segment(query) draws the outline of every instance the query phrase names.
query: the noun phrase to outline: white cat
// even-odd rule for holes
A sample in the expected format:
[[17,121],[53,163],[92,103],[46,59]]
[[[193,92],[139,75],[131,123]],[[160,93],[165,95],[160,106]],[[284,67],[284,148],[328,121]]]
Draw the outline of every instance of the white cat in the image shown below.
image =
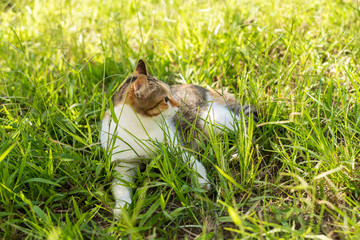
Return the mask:
[[[232,129],[241,111],[247,116],[255,110],[247,106],[241,106],[234,96],[226,92],[221,95],[213,90],[208,90],[199,86],[189,84],[170,86],[147,74],[145,62],[140,60],[133,75],[124,82],[113,98],[114,108],[113,116],[108,109],[102,121],[101,144],[111,156],[111,161],[117,163],[114,168],[117,173],[112,184],[112,191],[116,201],[114,213],[117,217],[121,216],[121,208],[131,203],[131,190],[128,186],[134,176],[139,158],[153,158],[156,148],[153,141],[163,142],[167,139],[177,146],[179,138],[182,145],[190,145],[197,150],[196,139],[187,139],[193,124],[202,133],[207,134],[208,122],[212,126],[220,125]],[[198,183],[207,190],[210,186],[204,166],[190,153],[184,151],[182,155],[183,161],[189,162],[191,167],[199,174]],[[195,134],[196,138],[201,138],[200,134]]]

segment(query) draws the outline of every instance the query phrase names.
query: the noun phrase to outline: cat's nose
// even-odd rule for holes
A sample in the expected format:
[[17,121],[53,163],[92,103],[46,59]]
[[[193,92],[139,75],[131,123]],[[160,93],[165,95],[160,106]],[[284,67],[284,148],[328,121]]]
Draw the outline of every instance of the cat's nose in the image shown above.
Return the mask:
[[169,102],[172,107],[179,107],[180,106],[179,102],[178,102],[174,99],[169,99]]

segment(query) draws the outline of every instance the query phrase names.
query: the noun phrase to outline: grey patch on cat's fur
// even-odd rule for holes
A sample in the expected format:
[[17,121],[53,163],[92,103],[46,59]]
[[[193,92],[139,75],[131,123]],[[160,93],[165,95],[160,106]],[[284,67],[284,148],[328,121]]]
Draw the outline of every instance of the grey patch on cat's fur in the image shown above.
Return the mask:
[[201,132],[203,127],[199,118],[199,116],[207,110],[207,98],[208,90],[202,87],[195,85],[188,84],[186,85],[179,85],[169,86],[175,99],[180,103],[179,112],[174,118],[174,120],[181,137],[181,140],[187,145],[192,143],[194,148],[198,148],[195,139],[200,139]]

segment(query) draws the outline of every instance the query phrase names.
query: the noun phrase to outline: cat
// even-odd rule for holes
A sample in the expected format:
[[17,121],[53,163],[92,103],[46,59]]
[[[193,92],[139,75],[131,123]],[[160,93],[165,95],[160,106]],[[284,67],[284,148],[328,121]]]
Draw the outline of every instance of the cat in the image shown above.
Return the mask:
[[[114,216],[120,217],[122,208],[131,203],[131,189],[129,185],[135,175],[140,158],[151,158],[155,152],[154,140],[161,143],[169,140],[175,145],[181,144],[198,150],[198,142],[203,135],[207,135],[209,126],[221,126],[234,130],[234,122],[239,121],[242,113],[247,117],[252,116],[256,119],[255,108],[248,106],[242,106],[231,93],[224,92],[220,94],[213,90],[190,84],[170,86],[154,77],[148,75],[146,64],[143,60],[139,60],[134,72],[120,87],[113,97],[113,111],[107,110],[102,120],[101,139],[101,144],[111,157],[111,162],[116,163],[114,167],[115,175],[112,185],[112,192],[115,199]],[[186,151],[182,153],[182,160],[189,164],[198,174],[198,184],[205,189],[209,189],[210,185],[203,165],[190,153]],[[215,132],[221,132],[221,127],[215,127]],[[191,131],[195,127],[199,131]],[[248,119],[245,119],[246,128]]]

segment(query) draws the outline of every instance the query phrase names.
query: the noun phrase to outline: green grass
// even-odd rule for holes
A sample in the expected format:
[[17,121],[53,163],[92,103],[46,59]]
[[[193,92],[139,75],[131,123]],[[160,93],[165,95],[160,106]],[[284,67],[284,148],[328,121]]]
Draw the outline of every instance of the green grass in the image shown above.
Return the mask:
[[[20,0],[12,1],[2,0],[0,7],[0,239],[142,239],[341,239],[358,239],[360,235],[360,98],[359,49],[360,9],[357,0],[331,1],[323,0],[265,1],[261,0],[225,1],[124,1]],[[114,220],[111,211],[114,203],[110,191],[112,165],[98,143],[101,117],[117,87],[132,72],[139,57],[145,59],[154,75],[168,83],[194,83],[210,87],[227,89],[258,108],[259,125],[249,132],[256,137],[253,143],[238,131],[221,137],[213,135],[198,157],[206,167],[213,188],[208,192],[190,185],[195,176],[187,166],[178,161],[178,152],[159,145],[158,154],[143,170],[139,170],[132,204],[122,220]]]

